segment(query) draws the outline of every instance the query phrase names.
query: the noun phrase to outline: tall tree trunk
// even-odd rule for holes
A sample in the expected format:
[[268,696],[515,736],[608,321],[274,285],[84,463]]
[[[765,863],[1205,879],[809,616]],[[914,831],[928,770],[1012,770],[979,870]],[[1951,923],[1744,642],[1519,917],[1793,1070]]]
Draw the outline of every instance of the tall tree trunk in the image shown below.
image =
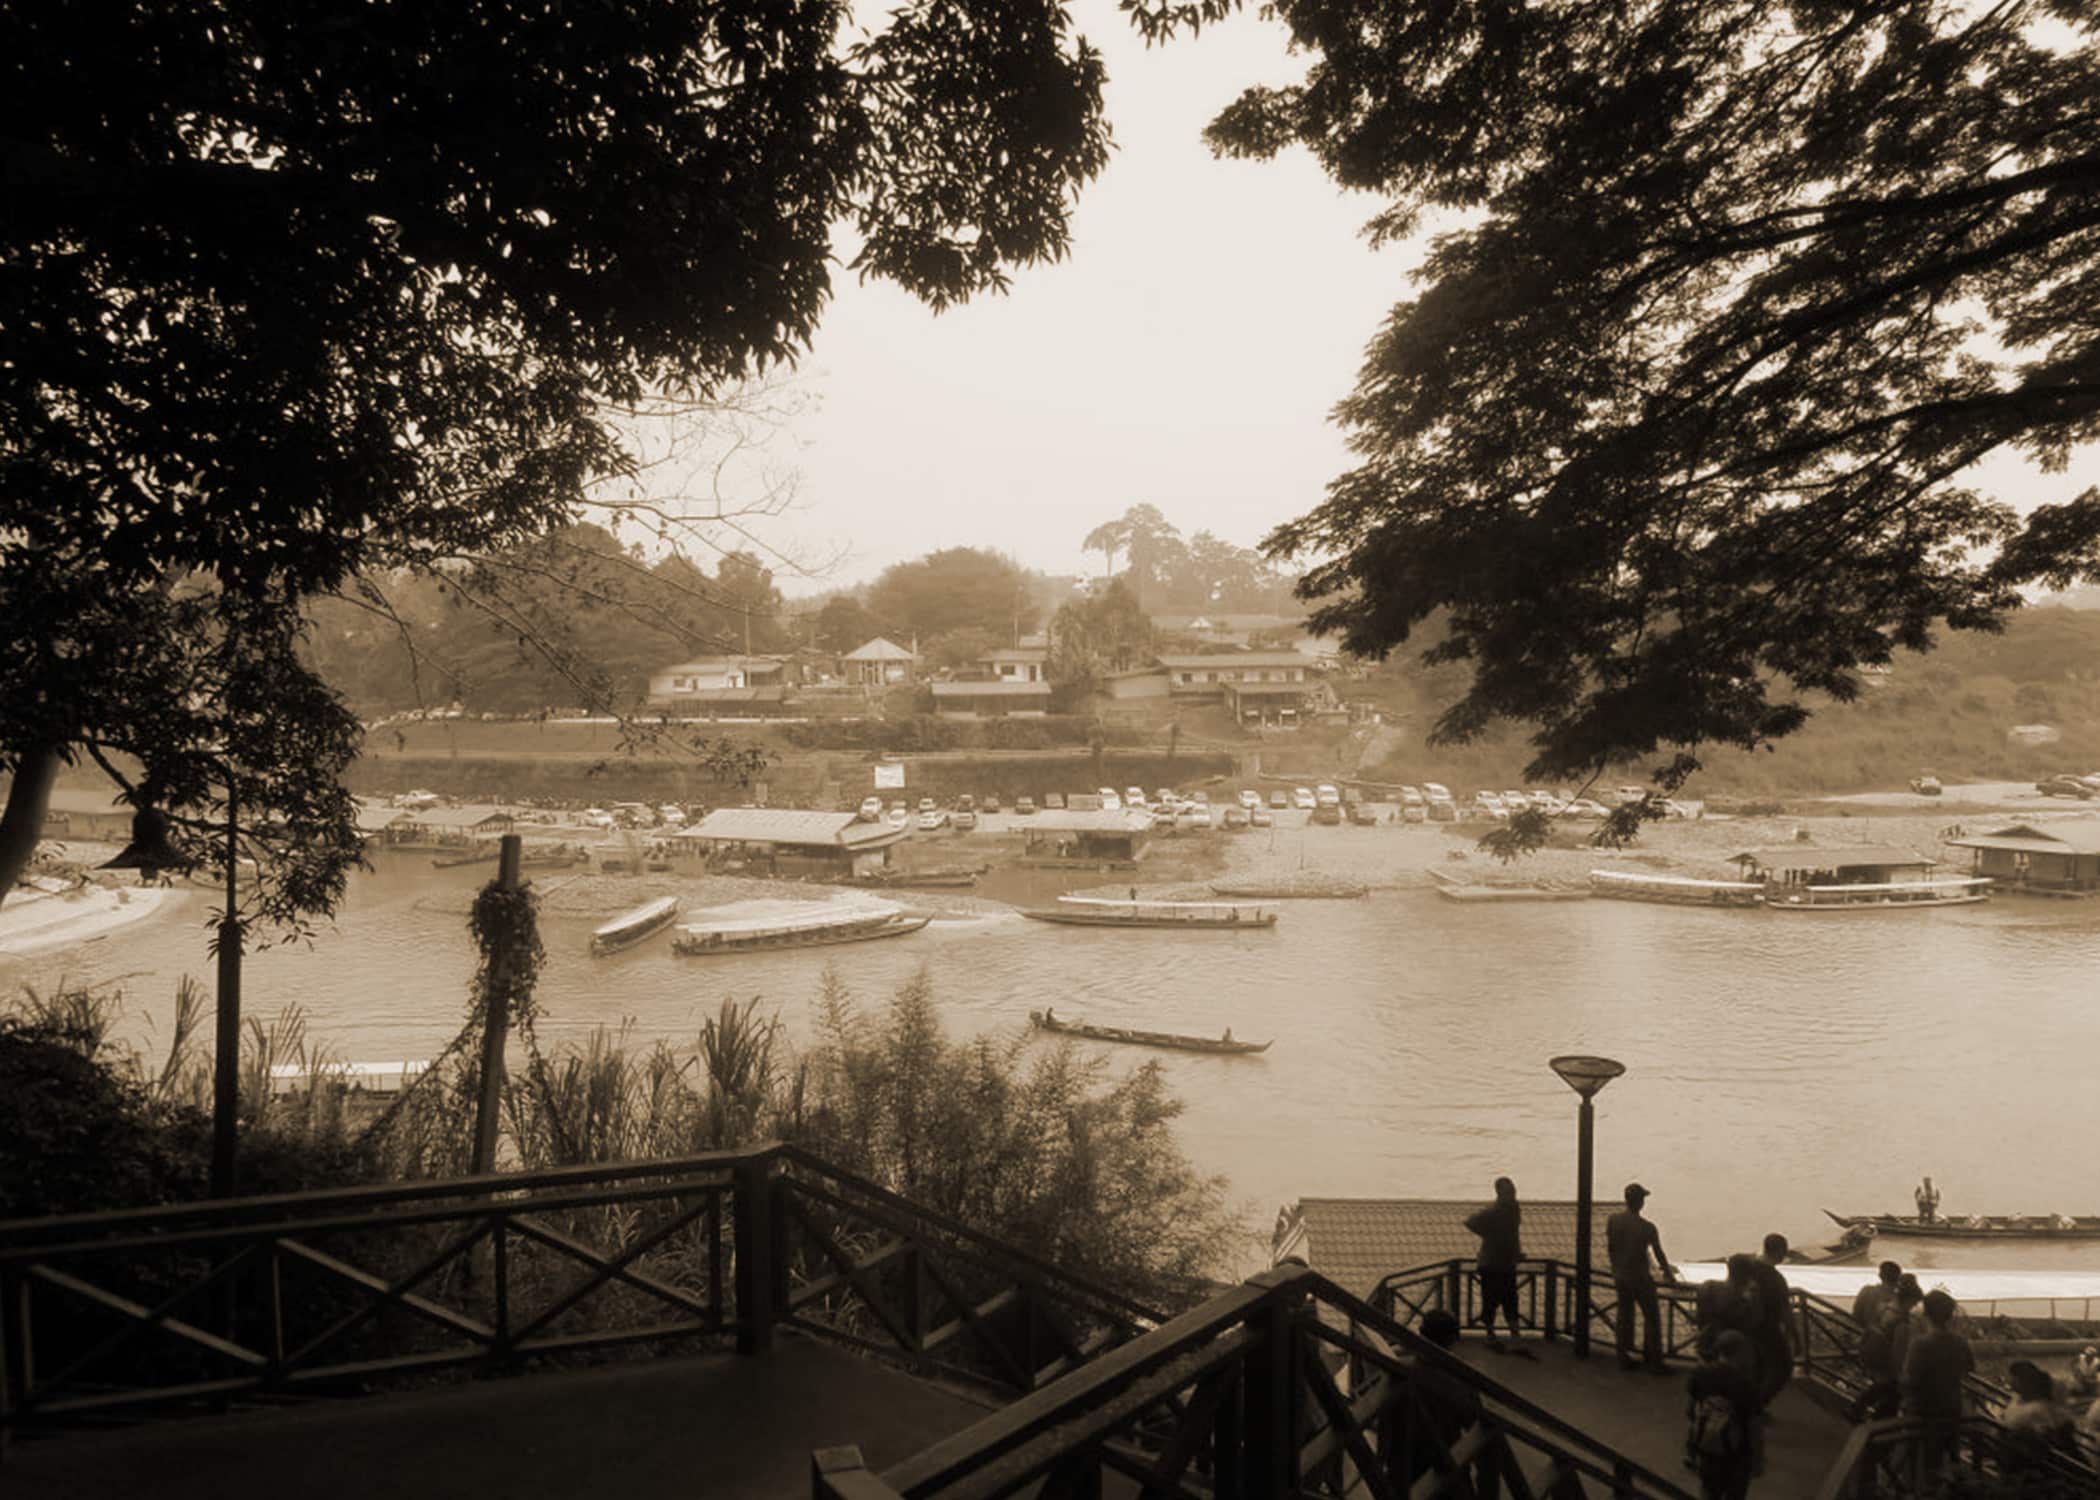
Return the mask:
[[42,832],[52,789],[62,761],[56,749],[40,748],[22,754],[13,774],[4,811],[0,811],[0,906],[5,901],[29,865]]

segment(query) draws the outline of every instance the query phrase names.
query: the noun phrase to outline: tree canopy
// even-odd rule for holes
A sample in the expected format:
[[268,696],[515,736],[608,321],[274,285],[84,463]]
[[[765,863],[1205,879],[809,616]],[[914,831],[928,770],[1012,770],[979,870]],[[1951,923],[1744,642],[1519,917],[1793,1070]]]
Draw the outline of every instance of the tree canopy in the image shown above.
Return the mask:
[[[1862,668],[1931,644],[1940,628],[1993,629],[2036,582],[2058,587],[2100,569],[2100,489],[2024,514],[1978,487],[1974,465],[2004,450],[2058,469],[2100,433],[2100,66],[2091,7],[2062,0],[1961,7],[1895,0],[1838,5],[1768,0],[1657,0],[1631,9],[1580,4],[1371,7],[1362,0],[1276,0],[1273,10],[1312,61],[1301,84],[1249,90],[1209,130],[1217,151],[1256,158],[1302,142],[1340,184],[1385,196],[1374,238],[1441,228],[1416,285],[1371,341],[1354,394],[1337,409],[1358,460],[1317,507],[1271,535],[1271,554],[1311,560],[1301,591],[1348,649],[1375,657],[1426,634],[1428,659],[1468,664],[1471,688],[1438,722],[1440,737],[1463,742],[1500,718],[1534,724],[1535,775],[1578,775],[1657,753],[1666,786],[1691,771],[1700,744],[1766,745],[1801,725],[1816,694],[1853,699]],[[1143,12],[1154,30],[1217,12],[1208,4]]]
[[908,645],[905,636],[916,636],[924,649],[940,637],[963,629],[981,632],[999,643],[1010,644],[1019,635],[1033,630],[1037,620],[1036,587],[1029,573],[1010,558],[991,550],[952,546],[887,568],[866,591],[866,612],[881,631]]
[[[315,690],[290,648],[303,600],[367,570],[500,552],[566,526],[591,482],[631,466],[612,410],[659,392],[701,397],[805,349],[828,292],[834,230],[854,236],[853,270],[893,281],[937,308],[1004,285],[1010,268],[1063,254],[1074,193],[1106,160],[1100,62],[1053,0],[1002,0],[967,8],[910,0],[849,40],[847,8],[828,2],[761,8],[661,0],[583,9],[499,0],[479,7],[135,3],[108,7],[11,6],[0,12],[0,148],[9,204],[0,228],[0,613],[41,648],[0,653],[0,769],[14,774],[0,834],[0,898],[28,857],[56,762],[95,749],[225,752],[224,724],[277,711],[280,695]],[[150,725],[179,722],[199,695],[263,679],[129,672],[123,692],[82,690],[87,667],[159,651],[168,589],[202,582],[187,629],[240,655],[269,642],[277,669],[265,698],[223,701],[199,738],[180,746]],[[333,802],[337,848],[354,848],[347,801],[327,791],[356,734],[337,713],[274,787],[269,817],[302,817]]]

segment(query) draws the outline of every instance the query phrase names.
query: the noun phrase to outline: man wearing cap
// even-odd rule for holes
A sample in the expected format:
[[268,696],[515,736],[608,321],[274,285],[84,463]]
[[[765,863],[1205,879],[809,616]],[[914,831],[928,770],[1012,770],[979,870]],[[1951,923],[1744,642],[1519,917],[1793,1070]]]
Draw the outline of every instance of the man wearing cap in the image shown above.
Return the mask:
[[1675,1274],[1664,1253],[1656,1226],[1642,1216],[1642,1207],[1650,1193],[1640,1183],[1630,1183],[1623,1192],[1627,1208],[1610,1216],[1607,1225],[1607,1249],[1616,1292],[1617,1307],[1615,1331],[1620,1368],[1633,1370],[1633,1325],[1636,1306],[1645,1318],[1642,1361],[1653,1374],[1667,1374],[1662,1352],[1660,1309],[1650,1255],[1666,1281],[1674,1282]]

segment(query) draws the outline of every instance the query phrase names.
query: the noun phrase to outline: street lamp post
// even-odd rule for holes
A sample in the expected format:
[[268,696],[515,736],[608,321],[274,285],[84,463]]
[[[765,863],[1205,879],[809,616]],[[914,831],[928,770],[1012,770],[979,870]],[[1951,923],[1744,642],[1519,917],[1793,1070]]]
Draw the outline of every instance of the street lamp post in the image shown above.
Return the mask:
[[1576,1357],[1586,1359],[1589,1354],[1591,1299],[1590,1284],[1592,1253],[1594,1115],[1593,1098],[1606,1084],[1624,1072],[1624,1065],[1610,1058],[1582,1055],[1565,1055],[1552,1058],[1549,1065],[1580,1097],[1579,1117],[1576,1251],[1576,1303],[1572,1346]]

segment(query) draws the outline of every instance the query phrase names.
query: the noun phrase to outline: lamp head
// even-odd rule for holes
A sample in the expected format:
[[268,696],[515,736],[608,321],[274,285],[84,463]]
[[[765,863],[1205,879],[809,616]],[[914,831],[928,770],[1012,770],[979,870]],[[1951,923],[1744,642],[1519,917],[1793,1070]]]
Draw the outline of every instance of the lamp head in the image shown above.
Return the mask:
[[190,870],[196,861],[171,842],[169,835],[171,823],[167,814],[151,806],[139,808],[133,815],[131,840],[124,849],[99,867],[105,869],[133,869],[149,880],[164,870]]
[[1552,1058],[1549,1064],[1555,1073],[1585,1100],[1589,1100],[1609,1082],[1626,1071],[1624,1065],[1612,1059],[1586,1055],[1565,1055]]

